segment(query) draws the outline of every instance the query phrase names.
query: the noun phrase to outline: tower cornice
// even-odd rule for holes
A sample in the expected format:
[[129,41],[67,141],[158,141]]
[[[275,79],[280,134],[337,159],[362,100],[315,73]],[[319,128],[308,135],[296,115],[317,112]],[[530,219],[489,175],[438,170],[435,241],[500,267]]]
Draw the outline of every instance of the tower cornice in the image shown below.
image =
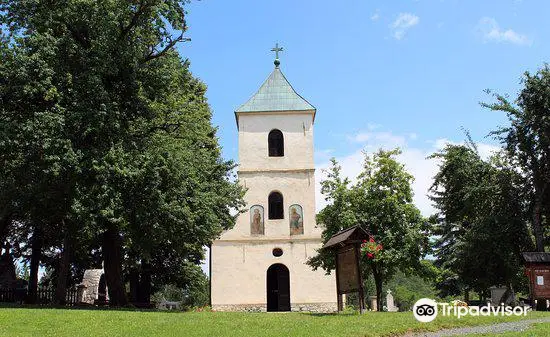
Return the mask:
[[245,173],[304,173],[315,172],[315,168],[302,168],[284,169],[262,168],[244,168],[246,169],[241,169],[237,171],[238,174]]

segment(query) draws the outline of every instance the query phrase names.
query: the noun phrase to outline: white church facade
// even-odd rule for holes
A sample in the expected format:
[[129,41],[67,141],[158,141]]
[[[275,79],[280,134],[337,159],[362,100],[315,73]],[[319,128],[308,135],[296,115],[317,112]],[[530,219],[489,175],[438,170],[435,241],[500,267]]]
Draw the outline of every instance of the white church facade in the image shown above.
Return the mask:
[[307,259],[315,255],[317,249],[321,247],[321,229],[315,225],[315,191],[313,131],[316,109],[295,91],[280,70],[278,57],[274,69],[255,95],[235,111],[239,141],[239,181],[246,189],[245,199],[247,211],[239,215],[235,227],[225,232],[211,245],[211,302],[213,310],[226,311],[304,311],[325,312],[336,311],[336,287],[334,274],[328,275],[321,269],[314,271],[306,263]]

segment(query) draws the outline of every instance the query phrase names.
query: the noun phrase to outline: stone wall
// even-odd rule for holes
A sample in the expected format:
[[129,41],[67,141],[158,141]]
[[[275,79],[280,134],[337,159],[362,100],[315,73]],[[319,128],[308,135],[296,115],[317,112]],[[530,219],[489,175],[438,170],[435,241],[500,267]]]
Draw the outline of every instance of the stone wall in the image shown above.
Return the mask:
[[303,312],[324,313],[328,313],[337,312],[337,303],[329,302],[325,303],[301,303],[291,304],[291,311],[296,312]]
[[225,304],[223,305],[213,305],[211,310],[218,311],[241,312],[266,312],[267,308],[266,304]]
[[[303,312],[324,313],[328,313],[337,312],[337,303],[328,302],[326,303],[291,303],[291,312]],[[267,308],[266,304],[235,304],[231,305],[215,305],[211,308],[215,311],[247,312],[266,312]]]
[[98,298],[98,289],[101,277],[104,273],[104,269],[89,269],[85,271],[82,282],[79,286],[81,290],[79,302],[84,303],[93,304]]

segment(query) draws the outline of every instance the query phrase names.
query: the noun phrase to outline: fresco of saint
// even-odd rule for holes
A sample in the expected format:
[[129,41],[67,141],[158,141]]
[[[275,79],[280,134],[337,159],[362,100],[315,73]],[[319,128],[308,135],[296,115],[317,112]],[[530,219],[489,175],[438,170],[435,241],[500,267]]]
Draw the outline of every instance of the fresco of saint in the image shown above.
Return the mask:
[[290,234],[293,235],[298,235],[303,234],[303,214],[302,207],[299,205],[291,205],[290,208],[289,216],[290,222]]
[[251,224],[251,234],[254,235],[264,235],[264,211],[262,206],[258,205],[255,205],[250,208]]

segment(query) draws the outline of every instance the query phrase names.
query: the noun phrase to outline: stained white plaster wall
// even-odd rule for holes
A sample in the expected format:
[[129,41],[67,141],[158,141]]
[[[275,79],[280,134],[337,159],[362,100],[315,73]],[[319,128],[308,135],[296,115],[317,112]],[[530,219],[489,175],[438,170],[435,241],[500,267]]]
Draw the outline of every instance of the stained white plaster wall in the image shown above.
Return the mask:
[[[314,168],[313,153],[313,112],[305,113],[243,113],[239,114],[239,171],[261,169],[295,169]],[[274,129],[278,129],[283,133],[284,139],[284,157],[268,157],[268,133]]]
[[[245,242],[217,241],[212,247],[212,305],[242,304],[265,304],[267,300],[266,284],[267,280],[267,270],[272,264],[281,263],[289,268],[290,278],[290,294],[291,304],[296,303],[327,303],[336,301],[336,287],[334,275],[325,275],[323,270],[313,271],[305,262],[307,258],[316,255],[315,249],[320,247],[320,242],[305,241],[287,242],[272,241],[268,242]],[[273,257],[272,252],[273,248],[280,248],[284,251],[282,257]]]
[[[315,178],[313,169],[304,171],[292,172],[241,172],[239,175],[239,182],[248,189],[244,198],[247,205],[247,211],[239,216],[233,229],[222,234],[222,239],[239,239],[250,238],[250,214],[248,210],[252,205],[260,205],[264,207],[264,217],[265,235],[253,237],[260,240],[271,238],[284,238],[289,239],[294,236],[301,237],[319,238],[321,234],[322,230],[316,226],[315,219]],[[268,197],[271,191],[278,191],[283,195],[284,213],[284,219],[268,220]],[[304,233],[303,235],[290,235],[289,207],[294,204],[302,205]]]

